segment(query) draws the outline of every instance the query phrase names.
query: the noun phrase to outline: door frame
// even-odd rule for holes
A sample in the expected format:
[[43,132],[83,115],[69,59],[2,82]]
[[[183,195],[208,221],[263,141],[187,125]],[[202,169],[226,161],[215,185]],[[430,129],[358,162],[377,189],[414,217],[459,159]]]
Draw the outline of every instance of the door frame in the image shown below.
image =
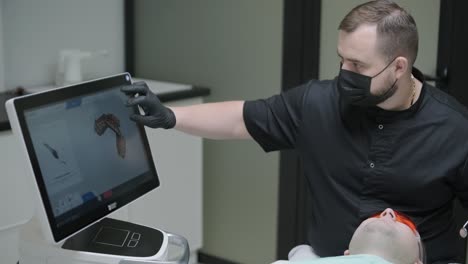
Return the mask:
[[[282,91],[286,91],[311,79],[318,79],[319,69],[320,24],[321,18],[321,0],[284,0],[283,21],[283,50],[282,73]],[[279,191],[277,237],[277,259],[287,259],[287,254],[293,247],[306,241],[306,220],[310,212],[307,208],[310,202],[307,196],[306,180],[302,172],[300,159],[294,150],[280,151]]]
[[[440,0],[440,12],[439,29],[437,63],[436,74],[434,79],[438,88],[446,92],[456,98],[462,104],[468,107],[468,89],[466,89],[466,62],[468,59],[468,50],[465,48],[468,47],[468,25],[465,12],[468,8],[468,1],[464,0],[449,0],[451,1]],[[461,228],[468,218],[468,213],[459,200],[455,198],[454,207],[454,215],[456,226]],[[467,239],[459,239],[456,246],[459,250],[464,252],[462,263],[466,262]]]

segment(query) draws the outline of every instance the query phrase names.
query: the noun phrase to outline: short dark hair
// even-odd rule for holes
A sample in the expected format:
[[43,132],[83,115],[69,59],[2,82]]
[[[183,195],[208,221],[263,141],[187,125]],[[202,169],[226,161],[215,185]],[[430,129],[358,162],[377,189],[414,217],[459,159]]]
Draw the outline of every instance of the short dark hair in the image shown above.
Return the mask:
[[418,33],[416,24],[412,16],[405,10],[393,1],[387,0],[374,0],[355,7],[347,14],[341,22],[338,29],[349,33],[353,32],[360,26],[364,24],[377,24],[378,47],[387,60],[391,60],[398,56],[405,56],[412,66],[416,59],[418,51]]

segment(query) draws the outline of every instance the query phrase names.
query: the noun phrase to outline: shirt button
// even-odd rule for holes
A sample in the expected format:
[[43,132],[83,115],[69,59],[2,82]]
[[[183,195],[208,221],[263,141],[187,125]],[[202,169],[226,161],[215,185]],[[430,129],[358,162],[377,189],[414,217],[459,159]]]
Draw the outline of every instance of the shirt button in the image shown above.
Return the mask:
[[370,168],[374,168],[375,166],[375,165],[372,161],[369,165]]
[[383,125],[381,124],[379,124],[378,127],[381,131],[383,129]]

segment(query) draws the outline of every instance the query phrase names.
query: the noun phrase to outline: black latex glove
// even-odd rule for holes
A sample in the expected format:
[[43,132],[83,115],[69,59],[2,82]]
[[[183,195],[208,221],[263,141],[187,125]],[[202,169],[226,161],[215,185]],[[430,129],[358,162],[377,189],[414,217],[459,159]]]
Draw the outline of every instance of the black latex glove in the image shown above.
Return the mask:
[[141,81],[142,82],[137,82],[127,86],[122,87],[120,90],[130,97],[126,105],[129,106],[139,105],[143,110],[145,115],[134,114],[130,116],[130,119],[140,124],[153,128],[160,128],[169,129],[174,127],[176,123],[176,118],[172,110],[168,108],[163,105],[155,94],[151,92],[145,82]]

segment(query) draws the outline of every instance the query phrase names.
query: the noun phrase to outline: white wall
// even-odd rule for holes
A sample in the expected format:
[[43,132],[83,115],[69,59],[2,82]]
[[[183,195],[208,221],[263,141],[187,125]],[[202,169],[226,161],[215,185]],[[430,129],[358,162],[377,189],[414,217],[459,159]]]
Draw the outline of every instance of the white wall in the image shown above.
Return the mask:
[[[0,89],[9,89],[19,86],[30,87],[50,84],[54,83],[56,66],[59,50],[66,48],[72,48],[86,50],[94,50],[105,49],[109,51],[109,56],[91,59],[83,62],[83,75],[85,79],[89,79],[117,73],[124,71],[124,31],[123,0],[101,0],[97,1],[89,0],[42,0],[38,1],[28,0],[4,0],[1,15],[1,24],[3,24],[3,43],[0,42],[4,52],[3,60],[5,81],[5,86]],[[1,83],[1,68],[2,62],[0,53],[0,85]]]
[[[116,73],[124,71],[124,33],[123,0],[82,0],[78,1],[70,0],[0,0],[0,92],[20,85],[26,87],[43,85],[53,83],[58,52],[64,48],[74,48],[88,50],[106,49],[110,52],[107,57],[92,60],[84,63],[84,78],[93,78]],[[19,151],[12,146],[11,131],[0,132],[0,197],[9,197],[1,200],[0,229],[26,219],[32,214],[33,201],[21,194],[25,187],[22,179],[16,177],[22,168],[17,155]],[[13,264],[18,261],[17,234],[17,228],[0,231],[0,264]]]
[[[198,1],[176,0],[138,0],[136,4],[136,73],[138,77],[194,84],[208,87],[213,91],[206,101],[218,101],[263,98],[280,92],[281,84],[282,35],[283,21],[283,0],[210,0]],[[254,141],[218,141],[206,140],[204,144],[204,221],[204,239],[203,252],[240,263],[271,263],[275,257],[277,232],[278,170],[279,152],[265,154]]]

